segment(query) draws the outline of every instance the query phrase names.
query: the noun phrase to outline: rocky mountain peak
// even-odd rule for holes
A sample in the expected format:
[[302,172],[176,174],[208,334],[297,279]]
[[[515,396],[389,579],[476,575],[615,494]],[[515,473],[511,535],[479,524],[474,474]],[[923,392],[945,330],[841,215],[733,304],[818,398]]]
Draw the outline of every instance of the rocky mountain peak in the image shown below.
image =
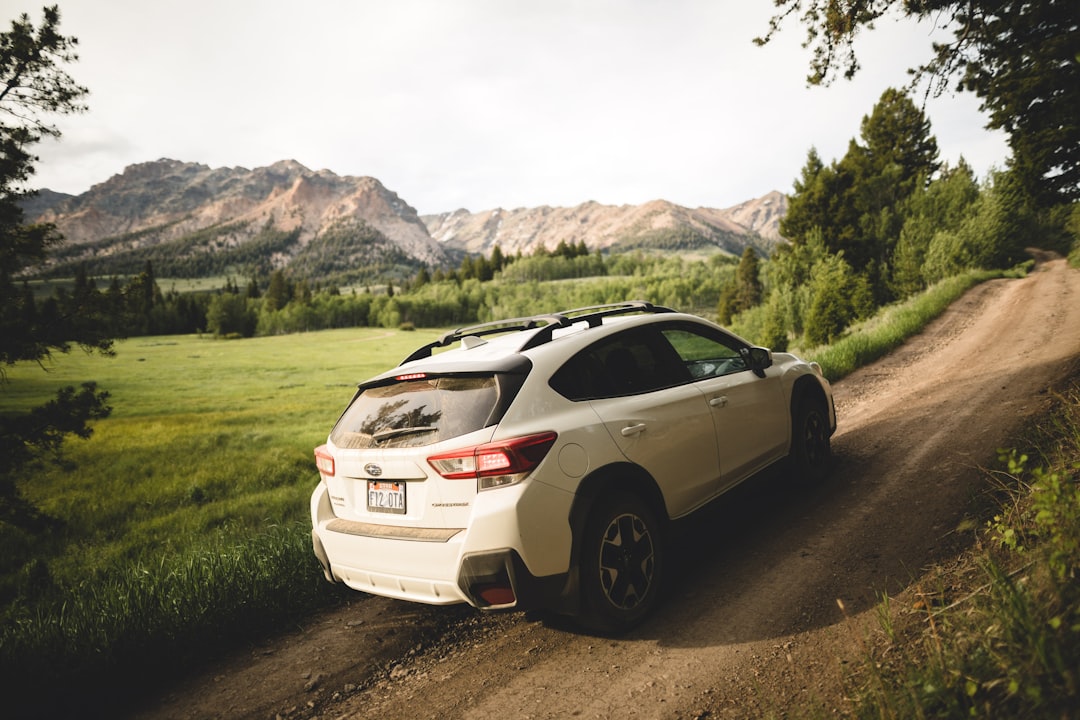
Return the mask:
[[772,191],[761,197],[746,201],[738,205],[725,209],[726,214],[733,220],[751,231],[769,239],[780,240],[779,224],[780,220],[786,213],[788,202],[787,196],[777,191]]
[[399,247],[408,256],[426,264],[440,264],[446,260],[445,250],[431,239],[415,210],[374,178],[339,176],[328,170],[313,171],[294,160],[284,160],[262,168],[214,168],[201,164],[162,159],[130,166],[82,195],[69,197],[40,212],[39,220],[55,223],[70,243],[87,243],[154,230],[154,242],[166,242],[219,225],[238,224],[248,229],[235,232],[232,242],[242,243],[268,226],[298,234],[298,247],[305,247],[327,226],[347,218],[371,226]]

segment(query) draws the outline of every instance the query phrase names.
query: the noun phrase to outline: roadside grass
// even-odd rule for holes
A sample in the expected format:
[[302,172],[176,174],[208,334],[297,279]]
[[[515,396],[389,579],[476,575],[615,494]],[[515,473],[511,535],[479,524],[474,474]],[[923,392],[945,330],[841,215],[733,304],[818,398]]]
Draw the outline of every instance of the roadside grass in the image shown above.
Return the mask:
[[1026,439],[1028,451],[1001,450],[1002,469],[987,475],[998,508],[980,531],[974,548],[954,566],[934,568],[921,580],[913,602],[904,604],[886,597],[878,608],[879,630],[875,641],[864,645],[864,658],[854,679],[852,693],[858,700],[853,714],[860,718],[1074,718],[1080,705],[1080,417],[1080,378],[1074,378],[1070,386],[1054,398],[1054,408]]

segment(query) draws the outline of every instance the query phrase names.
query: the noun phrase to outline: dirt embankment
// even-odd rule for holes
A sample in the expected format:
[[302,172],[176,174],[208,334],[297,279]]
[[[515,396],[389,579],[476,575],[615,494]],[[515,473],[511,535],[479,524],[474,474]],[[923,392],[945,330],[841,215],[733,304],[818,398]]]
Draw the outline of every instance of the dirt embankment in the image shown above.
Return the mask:
[[1058,259],[1045,258],[1026,279],[991,281],[972,290],[926,331],[887,358],[836,383],[840,427],[834,441],[836,465],[829,479],[819,487],[793,493],[777,475],[757,478],[677,528],[675,580],[660,611],[634,633],[616,639],[589,636],[555,620],[521,614],[487,616],[465,608],[432,608],[361,596],[351,605],[312,619],[309,626],[223,660],[135,715],[145,720],[188,718],[377,718],[384,720],[468,717],[735,718],[844,709],[844,665],[858,658],[861,622],[871,623],[878,593],[903,594],[928,564],[946,560],[971,541],[970,532],[959,530],[982,486],[984,467],[1027,418],[1045,410],[1048,388],[1076,371],[1080,352],[1080,274]]

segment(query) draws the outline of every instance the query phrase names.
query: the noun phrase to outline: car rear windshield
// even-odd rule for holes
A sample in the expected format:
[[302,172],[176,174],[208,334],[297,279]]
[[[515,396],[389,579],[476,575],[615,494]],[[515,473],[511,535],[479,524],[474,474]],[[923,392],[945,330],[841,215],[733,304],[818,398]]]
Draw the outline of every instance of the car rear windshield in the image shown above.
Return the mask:
[[428,377],[366,388],[356,396],[331,433],[330,439],[337,447],[354,449],[423,446],[469,433],[482,428],[494,421],[494,412],[499,402],[499,384],[495,375],[476,376]]

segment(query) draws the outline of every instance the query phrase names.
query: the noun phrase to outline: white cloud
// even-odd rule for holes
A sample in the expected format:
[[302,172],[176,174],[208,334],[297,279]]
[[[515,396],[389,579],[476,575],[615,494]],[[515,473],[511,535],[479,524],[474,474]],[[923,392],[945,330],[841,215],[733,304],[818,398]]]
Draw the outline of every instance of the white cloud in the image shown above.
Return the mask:
[[[61,5],[63,32],[79,37],[82,60],[69,71],[91,90],[89,114],[62,119],[62,143],[41,147],[38,183],[75,194],[135,163],[166,157],[218,166],[258,166],[289,158],[342,175],[374,175],[421,211],[575,204],[591,199],[619,205],[662,198],[686,205],[728,206],[775,189],[787,191],[813,145],[826,160],[840,157],[885,87],[905,84],[907,67],[926,58],[930,42],[926,28],[886,23],[859,43],[864,70],[855,82],[805,89],[808,52],[799,47],[803,30],[793,23],[769,46],[757,49],[750,40],[764,32],[773,5],[722,0],[506,2],[502,0],[310,0],[304,4],[277,0],[69,0]],[[942,98],[926,106],[945,159],[954,162],[962,153],[980,175],[1005,160],[1002,136],[984,132],[974,98]]]

